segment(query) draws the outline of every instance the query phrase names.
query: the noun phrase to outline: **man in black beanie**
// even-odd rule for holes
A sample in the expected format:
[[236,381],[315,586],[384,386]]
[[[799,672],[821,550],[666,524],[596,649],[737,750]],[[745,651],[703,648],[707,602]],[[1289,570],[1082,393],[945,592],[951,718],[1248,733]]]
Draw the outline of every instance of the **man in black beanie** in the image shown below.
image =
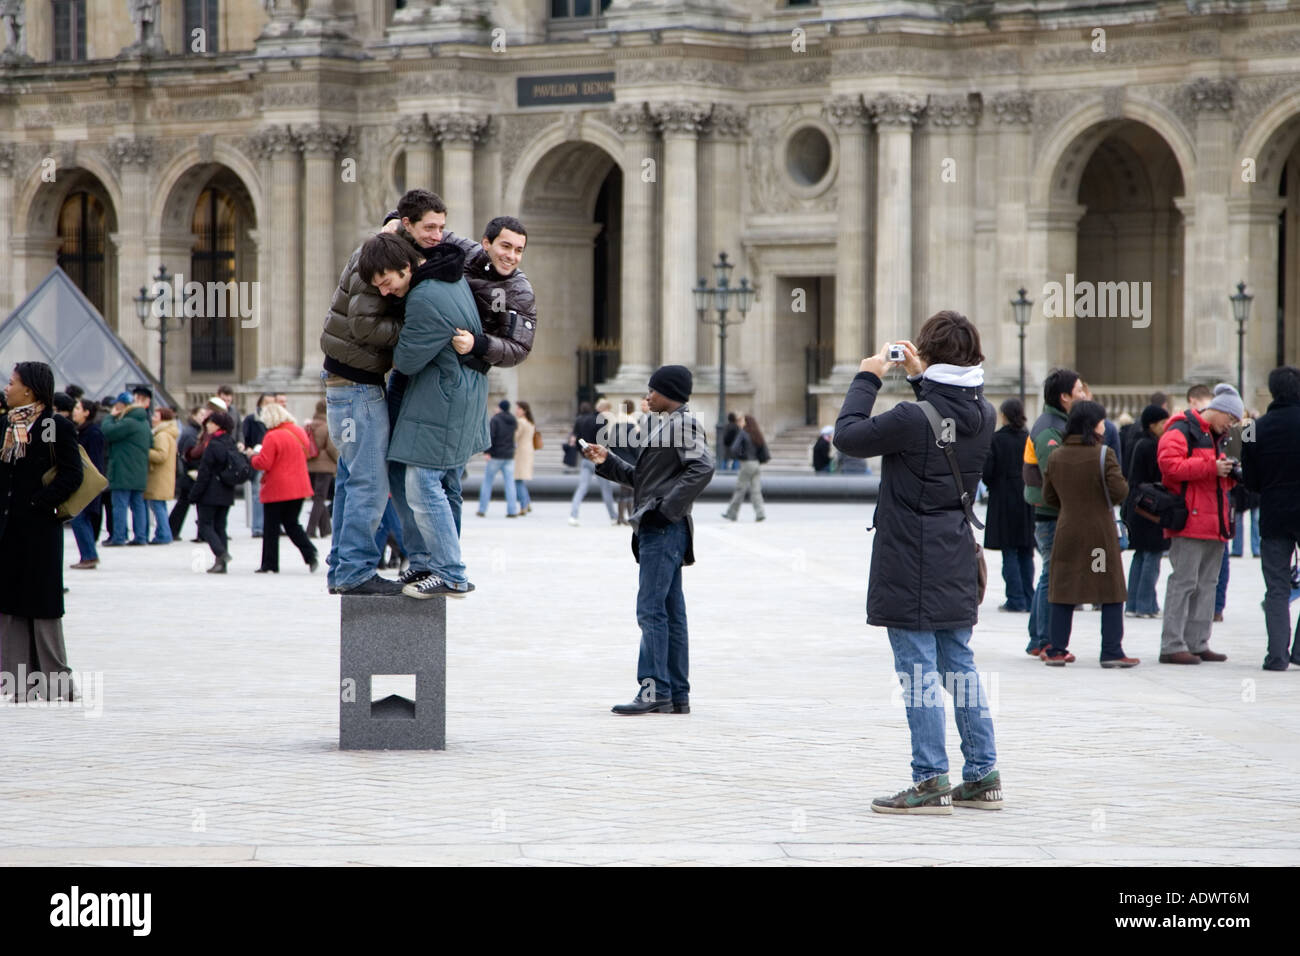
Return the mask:
[[704,432],[687,406],[693,383],[690,370],[682,366],[662,366],[650,376],[647,400],[651,415],[638,459],[632,466],[599,444],[588,444],[582,453],[597,466],[597,475],[633,488],[634,497],[632,551],[640,566],[637,618],[642,634],[638,664],[639,691],[633,702],[612,707],[614,714],[689,713],[688,634],[681,568],[694,563],[691,505],[712,479],[714,463]]

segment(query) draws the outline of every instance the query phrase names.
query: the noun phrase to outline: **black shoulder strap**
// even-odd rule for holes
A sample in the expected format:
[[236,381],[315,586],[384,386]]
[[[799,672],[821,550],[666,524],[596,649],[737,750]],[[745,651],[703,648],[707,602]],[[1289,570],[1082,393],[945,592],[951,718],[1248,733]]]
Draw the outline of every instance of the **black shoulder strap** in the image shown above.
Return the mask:
[[953,479],[959,494],[963,509],[967,518],[975,528],[982,530],[986,527],[979,520],[973,511],[969,493],[966,491],[955,452],[955,442],[942,443],[942,421],[937,411],[931,403],[925,400],[916,403],[925,414],[935,439],[935,443],[944,453],[950,468]]

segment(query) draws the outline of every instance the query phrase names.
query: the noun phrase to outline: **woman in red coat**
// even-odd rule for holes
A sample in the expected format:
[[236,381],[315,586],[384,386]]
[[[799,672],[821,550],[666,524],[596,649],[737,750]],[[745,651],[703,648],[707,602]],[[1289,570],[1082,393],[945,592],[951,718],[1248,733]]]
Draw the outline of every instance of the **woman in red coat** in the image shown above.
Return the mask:
[[259,498],[263,505],[264,517],[261,564],[256,573],[279,573],[279,538],[281,527],[295,545],[312,572],[319,567],[317,551],[298,521],[304,500],[312,498],[313,492],[307,468],[308,440],[306,434],[287,409],[275,402],[265,404],[257,415],[268,431],[251,460],[252,467],[265,473],[261,481]]

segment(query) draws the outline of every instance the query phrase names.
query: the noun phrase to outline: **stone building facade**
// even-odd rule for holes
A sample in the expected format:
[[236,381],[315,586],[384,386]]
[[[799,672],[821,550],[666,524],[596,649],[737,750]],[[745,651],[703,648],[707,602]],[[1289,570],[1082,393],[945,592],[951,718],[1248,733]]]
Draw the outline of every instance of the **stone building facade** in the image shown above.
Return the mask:
[[[1240,279],[1254,296],[1244,349],[1247,399],[1259,405],[1268,368],[1300,359],[1300,3],[1290,0],[1071,3],[886,0],[404,0],[82,0],[0,0],[0,317],[60,262],[149,368],[158,367],[158,338],[140,325],[133,300],[163,264],[190,279],[258,284],[253,320],[195,315],[171,338],[166,379],[175,391],[198,395],[227,380],[246,391],[289,390],[303,406],[320,393],[318,333],[341,265],[406,187],[431,186],[448,200],[452,230],[476,236],[492,214],[516,214],[530,231],[523,267],[536,287],[540,324],[534,355],[515,373],[493,373],[493,390],[529,400],[545,419],[568,418],[579,395],[640,396],[649,370],[662,361],[694,367],[701,416],[714,420],[719,377],[716,327],[700,323],[690,290],[724,250],[759,296],[727,341],[728,406],[753,411],[771,429],[831,420],[860,359],[884,342],[908,336],[936,309],[960,308],[983,328],[991,397],[1017,392],[1019,335],[1009,302],[1023,286],[1035,303],[1025,337],[1030,396],[1050,364],[1073,364],[1114,407],[1134,408],[1152,387],[1236,377],[1237,331],[1228,299]],[[1099,292],[1090,316],[1086,297],[1053,306],[1049,283]]]

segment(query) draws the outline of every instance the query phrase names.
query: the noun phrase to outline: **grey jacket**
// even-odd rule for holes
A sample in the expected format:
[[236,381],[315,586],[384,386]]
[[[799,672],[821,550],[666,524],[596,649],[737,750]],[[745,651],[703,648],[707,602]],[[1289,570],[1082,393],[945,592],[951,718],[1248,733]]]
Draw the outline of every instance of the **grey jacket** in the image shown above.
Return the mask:
[[[641,450],[635,465],[630,465],[611,452],[595,470],[599,476],[632,487],[634,492],[634,509],[630,519],[635,530],[646,512],[657,510],[670,522],[687,521],[688,541],[684,564],[694,564],[692,507],[695,500],[713,478],[714,458],[708,447],[704,431],[685,404],[676,410],[661,416],[651,416],[641,440]],[[634,557],[640,558],[636,530],[631,543]]]

